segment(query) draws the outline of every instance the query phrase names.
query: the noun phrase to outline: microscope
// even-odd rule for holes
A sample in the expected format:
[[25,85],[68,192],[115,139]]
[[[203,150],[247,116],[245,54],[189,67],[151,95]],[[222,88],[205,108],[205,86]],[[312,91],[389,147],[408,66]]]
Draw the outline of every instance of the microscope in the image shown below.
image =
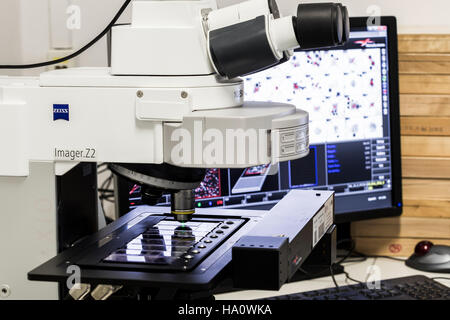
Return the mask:
[[[314,241],[303,258],[296,255],[291,260],[289,243],[299,246],[299,238],[288,236],[289,232],[296,235],[305,224],[294,219],[295,213],[284,204],[280,214],[271,218],[252,218],[255,214],[231,214],[232,220],[201,216],[209,231],[218,228],[230,237],[217,244],[217,252],[200,254],[203,258],[188,258],[191,251],[183,253],[184,262],[179,265],[181,271],[193,270],[191,275],[178,273],[174,276],[164,276],[153,258],[152,267],[132,267],[143,274],[131,279],[124,269],[99,273],[92,270],[99,260],[88,254],[74,262],[94,241],[96,249],[108,247],[101,259],[105,266],[118,261],[118,232],[136,229],[140,223],[147,229],[129,235],[129,243],[153,234],[156,225],[171,226],[172,220],[180,226],[194,221],[194,190],[204,178],[206,168],[242,168],[297,159],[309,154],[308,114],[295,106],[281,103],[244,101],[243,81],[239,78],[288,61],[296,48],[309,49],[343,45],[349,38],[349,21],[346,7],[335,3],[299,4],[296,16],[281,16],[275,0],[252,0],[219,9],[215,0],[161,1],[134,0],[132,4],[132,24],[111,26],[111,68],[80,68],[57,70],[44,73],[37,78],[0,77],[0,148],[5,152],[0,162],[0,238],[3,261],[0,267],[0,289],[4,298],[56,298],[58,289],[52,281],[64,282],[68,274],[61,267],[63,261],[83,266],[81,280],[97,284],[126,282],[134,288],[139,281],[148,286],[163,286],[177,277],[179,285],[192,286],[197,271],[206,277],[202,285],[216,278],[231,261],[230,250],[252,232],[256,232],[247,244],[253,248],[255,237],[271,234],[267,248],[277,248],[289,258],[289,270],[281,278],[277,274],[274,287],[280,286],[297,268],[318,241]],[[96,163],[107,163],[112,172],[141,186],[143,202],[153,207],[163,193],[171,193],[171,211],[157,218],[148,215],[148,209],[139,209],[113,227],[109,226],[90,238],[99,229],[96,181]],[[324,192],[295,199],[295,193],[287,200],[292,208],[304,199],[306,207],[315,213],[326,209],[327,214],[333,211],[332,195]],[[219,250],[223,253],[223,267],[211,272],[205,265]],[[58,254],[29,274],[30,282],[25,279],[26,272]],[[279,222],[283,218],[292,227],[284,232]],[[144,275],[149,268],[159,274]],[[189,243],[195,243],[195,236],[188,235]],[[171,240],[183,248],[183,240]],[[310,204],[322,196],[317,206]],[[265,221],[264,225],[254,226],[257,221]],[[240,250],[233,256],[244,256]],[[183,230],[177,229],[178,235],[184,235]],[[122,11],[131,1],[125,1]]]
[[[219,138],[234,129],[244,132],[239,138],[251,142],[245,132],[249,130],[258,130],[258,150],[252,150],[253,155],[262,155],[257,160],[248,154],[239,162],[234,157],[203,159],[195,156],[176,163],[165,155],[163,165],[114,163],[109,168],[117,174],[141,185],[143,203],[154,205],[164,192],[171,194],[171,212],[179,222],[187,222],[195,211],[193,191],[203,179],[205,172],[202,168],[214,166],[219,168],[242,167],[290,160],[308,155],[308,117],[304,112],[272,103],[244,104],[242,82],[238,77],[254,73],[287,61],[297,46],[306,49],[341,45],[348,40],[349,26],[347,9],[339,4],[298,5],[298,16],[281,16],[275,1],[250,1],[218,10],[209,2],[189,2],[181,4],[174,2],[162,2],[150,3],[141,1],[133,3],[133,25],[113,28],[112,43],[112,75],[149,75],[172,76],[183,75],[183,87],[174,89],[179,91],[185,105],[174,110],[165,119],[161,119],[167,109],[158,102],[146,100],[143,90],[140,102],[136,105],[142,113],[149,112],[145,117],[160,121],[178,121],[183,118],[182,124],[167,126],[167,136],[174,135],[174,130],[185,128],[195,133],[194,121],[204,130],[220,130]],[[237,149],[229,143],[216,152],[221,154],[240,153],[249,153],[248,148]],[[200,76],[209,81],[208,88],[202,88],[205,92],[197,92],[200,86],[195,83]],[[294,148],[289,148],[291,140],[283,144],[284,138],[292,135],[298,136]],[[191,104],[194,99],[208,99],[207,107]],[[270,125],[257,125],[254,120],[261,117]],[[165,150],[176,148],[170,141],[164,141]],[[192,153],[201,152],[206,146],[193,148]],[[191,140],[192,145],[203,143],[196,140]],[[234,126],[235,120],[241,121],[239,127]],[[216,94],[222,101],[213,101]],[[153,40],[141,42],[138,38]],[[187,87],[195,87],[190,90],[183,90]]]

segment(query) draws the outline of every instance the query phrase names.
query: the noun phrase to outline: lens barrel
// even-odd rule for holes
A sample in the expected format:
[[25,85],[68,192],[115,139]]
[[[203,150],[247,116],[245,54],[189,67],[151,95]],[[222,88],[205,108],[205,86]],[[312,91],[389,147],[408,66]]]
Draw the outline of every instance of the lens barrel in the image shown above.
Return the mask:
[[177,221],[182,222],[186,222],[191,219],[192,215],[195,211],[195,199],[194,190],[180,190],[171,193],[171,212],[174,216]]

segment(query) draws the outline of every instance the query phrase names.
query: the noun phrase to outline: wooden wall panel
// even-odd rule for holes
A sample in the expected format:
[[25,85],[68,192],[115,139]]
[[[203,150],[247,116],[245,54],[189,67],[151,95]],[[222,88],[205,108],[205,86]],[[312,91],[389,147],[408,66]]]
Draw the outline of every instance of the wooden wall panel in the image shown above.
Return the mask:
[[[450,53],[402,53],[400,52],[398,56],[399,56],[399,62],[403,63],[408,62],[450,62]],[[399,70],[399,73],[409,73],[405,70]]]
[[[418,217],[441,218],[450,218],[450,201],[445,206],[441,203],[434,201],[430,201],[416,205],[407,201],[403,208],[403,212],[402,217]],[[441,204],[441,206],[438,205]]]
[[446,208],[450,208],[450,201],[443,199],[427,199],[422,197],[421,199],[413,199],[407,198],[409,199],[403,199],[404,206],[412,206],[429,207],[440,208],[443,210]]
[[403,194],[403,215],[400,217],[361,221],[352,224],[352,235],[356,241],[356,250],[371,255],[386,255],[409,256],[413,251],[418,241],[426,239],[438,244],[450,244],[450,35],[399,35],[399,67],[402,158]]
[[439,239],[450,239],[450,219],[446,218],[411,217],[402,217],[396,217],[359,221],[352,224],[352,235],[358,237],[389,237],[422,238],[431,237]]
[[389,237],[385,238],[363,237],[355,237],[356,246],[355,249],[357,252],[361,252],[370,255],[383,255],[404,257],[408,257],[413,252],[416,245],[420,240],[427,240],[431,241],[436,244],[450,245],[450,239],[437,239],[428,237],[423,239],[415,238],[409,238]]
[[402,157],[402,176],[405,178],[443,178],[450,179],[450,158],[434,157]]
[[403,156],[416,156],[439,157],[450,157],[450,137],[426,136],[401,136],[401,147]]
[[444,116],[440,117],[436,116],[432,117],[417,117],[401,116],[401,135],[420,135],[443,136],[450,136],[450,117],[446,117]]
[[398,51],[401,53],[450,53],[450,34],[438,34],[434,35],[428,34],[418,35],[414,35],[398,35]]
[[403,178],[403,198],[406,200],[412,199],[413,200],[431,200],[450,201],[450,180],[446,179],[417,179]]
[[399,61],[399,71],[403,74],[428,74],[445,75],[449,73],[448,71],[450,68],[450,62],[444,61],[432,61],[434,62],[426,61]]
[[402,74],[449,74],[450,66],[450,54],[399,54],[399,73]]
[[450,94],[450,75],[446,74],[442,75],[436,75],[428,74],[424,75],[408,74],[400,74],[399,80],[400,90],[400,94],[418,94],[416,93],[427,94],[446,95]]
[[431,95],[409,94],[400,94],[400,116],[450,116],[450,95]]

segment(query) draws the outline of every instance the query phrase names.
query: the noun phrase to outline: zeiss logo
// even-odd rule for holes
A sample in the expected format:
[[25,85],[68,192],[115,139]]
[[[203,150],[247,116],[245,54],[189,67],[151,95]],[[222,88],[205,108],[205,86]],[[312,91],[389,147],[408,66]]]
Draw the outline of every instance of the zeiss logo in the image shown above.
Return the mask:
[[64,120],[69,121],[69,105],[67,104],[54,104],[53,107],[53,119],[54,121],[59,120]]

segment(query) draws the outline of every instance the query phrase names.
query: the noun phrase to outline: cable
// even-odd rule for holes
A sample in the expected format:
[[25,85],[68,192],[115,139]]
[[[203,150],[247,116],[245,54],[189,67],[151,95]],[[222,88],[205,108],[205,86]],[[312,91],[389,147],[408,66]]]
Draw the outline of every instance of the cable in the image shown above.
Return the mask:
[[344,257],[335,263],[337,264],[341,264],[354,254],[360,257],[362,259],[357,261],[360,262],[367,260],[368,257],[376,258],[384,258],[393,260],[397,261],[401,261],[403,262],[407,260],[408,259],[404,259],[390,256],[382,255],[366,255],[366,254],[355,251],[355,249],[356,245],[354,240],[352,239],[343,239],[337,242],[337,244],[345,243],[346,242],[350,242],[351,246],[346,255],[342,256]]
[[384,258],[393,260],[398,261],[405,262],[407,259],[393,257],[391,256],[387,256],[381,255],[379,256],[372,256],[375,258]]
[[26,69],[37,68],[57,64],[71,59],[76,57],[88,49],[92,46],[108,33],[117,21],[132,0],[126,0],[122,6],[108,25],[103,31],[87,44],[83,47],[77,51],[65,57],[50,61],[43,62],[39,63],[19,65],[0,65],[0,69]]
[[351,243],[351,247],[345,255],[341,259],[336,262],[337,265],[341,265],[343,263],[354,254],[361,258],[359,260],[349,261],[347,262],[362,262],[366,260],[367,260],[367,256],[358,252],[354,251],[356,245],[354,240],[352,239],[343,239],[339,241],[338,240],[337,245],[338,245],[342,243],[349,242]]
[[338,289],[340,289],[339,285],[338,285],[336,280],[335,277],[333,269],[333,265],[330,265],[329,268],[332,279],[336,288],[339,293],[340,290]]
[[351,244],[351,246],[347,253],[343,258],[336,262],[338,265],[343,263],[346,259],[350,257],[353,252],[355,248],[355,243],[353,239],[346,239],[341,241],[340,241],[336,244],[344,242],[350,242]]
[[364,284],[364,282],[357,280],[351,277],[350,277],[349,273],[344,270],[343,273],[345,274],[346,278],[352,281],[360,284]]
[[430,278],[433,280],[450,280],[450,277],[432,277],[434,278]]
[[[100,204],[106,219],[108,219],[104,207],[104,201],[112,203],[114,203],[114,190],[109,188],[113,180],[113,175],[111,172],[110,174],[101,185],[98,189]],[[99,170],[102,166],[103,168],[103,164],[97,166],[97,170],[98,170],[98,174],[103,172],[109,169],[105,169]]]
[[399,258],[391,256],[381,255],[367,255],[354,251],[354,253],[359,255],[368,257],[377,258],[384,258],[393,260],[398,261],[404,262],[408,259]]

